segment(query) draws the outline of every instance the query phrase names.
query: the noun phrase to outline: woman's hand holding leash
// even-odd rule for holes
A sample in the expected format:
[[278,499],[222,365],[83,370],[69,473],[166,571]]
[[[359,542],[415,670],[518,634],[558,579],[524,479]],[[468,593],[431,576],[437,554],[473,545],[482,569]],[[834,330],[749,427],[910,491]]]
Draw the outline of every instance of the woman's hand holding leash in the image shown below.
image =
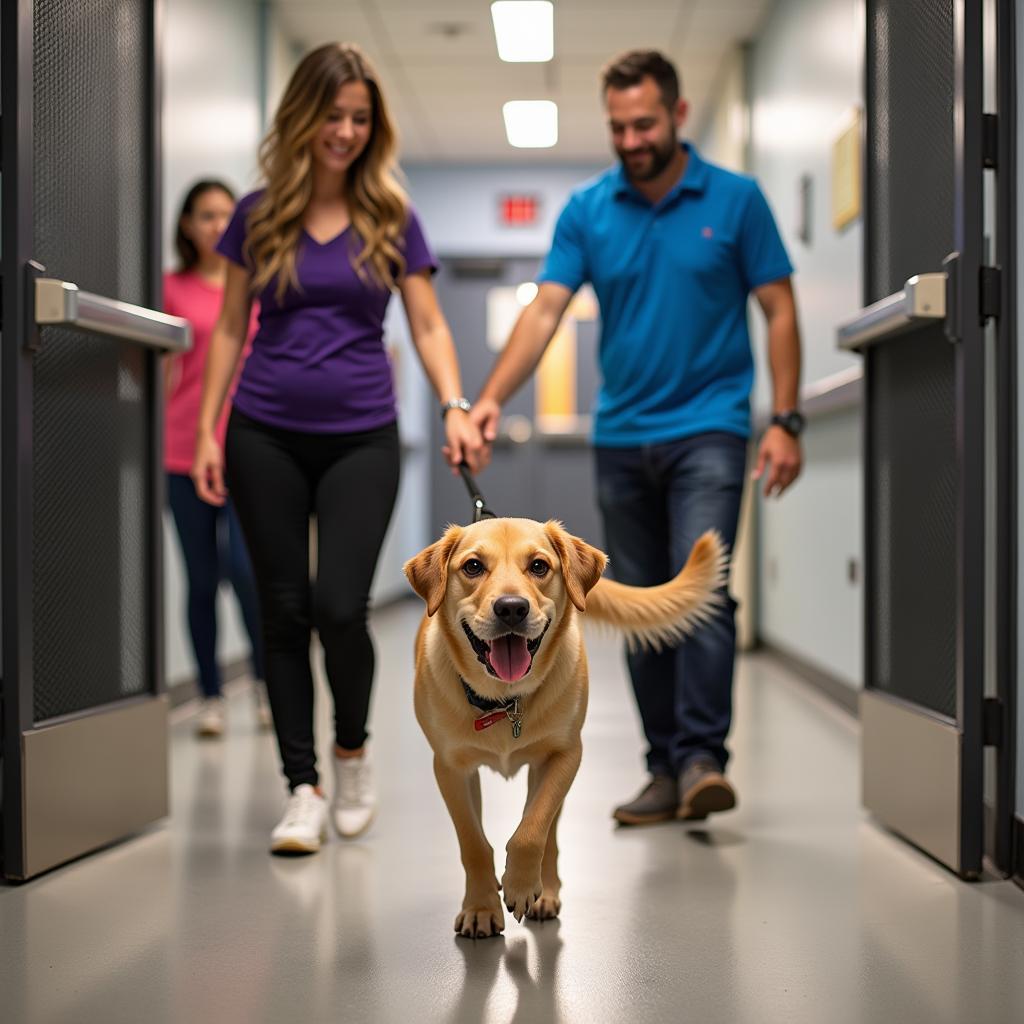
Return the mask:
[[485,468],[489,463],[491,455],[491,445],[486,442],[479,429],[467,413],[459,409],[452,409],[445,415],[444,426],[447,442],[442,451],[455,476],[458,472],[458,466],[464,462],[473,473]]

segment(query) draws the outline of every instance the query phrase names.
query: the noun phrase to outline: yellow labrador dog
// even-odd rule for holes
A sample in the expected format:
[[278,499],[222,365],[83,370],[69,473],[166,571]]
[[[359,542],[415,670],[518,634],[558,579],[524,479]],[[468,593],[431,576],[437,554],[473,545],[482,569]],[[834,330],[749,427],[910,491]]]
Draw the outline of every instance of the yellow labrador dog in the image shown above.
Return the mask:
[[[726,551],[716,532],[700,536],[681,572],[671,582],[648,588],[627,586],[602,578],[607,556],[554,523],[501,517],[449,528],[441,539],[405,563],[406,576],[428,607],[416,639],[415,714],[433,750],[436,779],[456,830],[466,877],[465,897],[454,926],[459,935],[476,938],[496,935],[505,929],[501,898],[515,918],[551,919],[560,911],[560,881],[557,871],[556,822],[582,757],[581,732],[587,703],[588,679],[581,620],[585,616],[621,629],[631,643],[655,646],[676,641],[712,611],[726,576]],[[479,769],[483,764],[508,777],[528,765],[528,796],[522,820],[506,846],[506,867],[499,887],[494,870],[493,851],[482,829]]]

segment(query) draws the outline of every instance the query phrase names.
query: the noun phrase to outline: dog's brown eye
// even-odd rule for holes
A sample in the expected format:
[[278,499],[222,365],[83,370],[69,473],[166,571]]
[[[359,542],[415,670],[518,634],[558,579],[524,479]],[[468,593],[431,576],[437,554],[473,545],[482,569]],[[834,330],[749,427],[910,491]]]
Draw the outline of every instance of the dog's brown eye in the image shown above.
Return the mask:
[[483,573],[485,568],[483,563],[476,559],[469,559],[462,567],[463,573],[470,577],[476,577]]
[[550,569],[548,563],[541,559],[534,559],[530,565],[530,572],[534,575],[541,578],[547,575]]

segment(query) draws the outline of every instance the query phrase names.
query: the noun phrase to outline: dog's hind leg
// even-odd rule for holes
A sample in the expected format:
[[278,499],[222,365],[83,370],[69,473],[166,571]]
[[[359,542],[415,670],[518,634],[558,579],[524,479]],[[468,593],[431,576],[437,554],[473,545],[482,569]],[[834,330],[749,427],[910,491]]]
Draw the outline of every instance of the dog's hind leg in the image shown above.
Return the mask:
[[434,769],[439,788],[455,827],[466,877],[465,895],[461,911],[455,919],[454,930],[461,935],[472,938],[484,938],[499,934],[504,928],[504,918],[495,875],[493,850],[482,829],[480,784],[478,770],[465,771],[446,764],[435,756]]
[[[560,880],[557,869],[558,848],[557,843],[557,827],[561,812],[560,806],[549,829],[541,867],[542,893],[540,898],[527,913],[527,917],[534,920],[545,920],[557,917],[561,909],[560,892]],[[531,766],[529,775],[528,798],[532,796],[536,783],[536,770]]]

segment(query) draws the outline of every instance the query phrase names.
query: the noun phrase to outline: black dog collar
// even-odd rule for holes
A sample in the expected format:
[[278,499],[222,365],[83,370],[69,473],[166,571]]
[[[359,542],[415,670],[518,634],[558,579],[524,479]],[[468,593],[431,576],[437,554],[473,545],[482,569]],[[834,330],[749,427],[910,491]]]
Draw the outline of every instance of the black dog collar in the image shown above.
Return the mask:
[[502,710],[512,703],[513,697],[506,700],[492,700],[484,697],[475,692],[464,679],[460,677],[460,681],[463,686],[468,702],[473,706],[484,712],[489,712],[498,710]]

